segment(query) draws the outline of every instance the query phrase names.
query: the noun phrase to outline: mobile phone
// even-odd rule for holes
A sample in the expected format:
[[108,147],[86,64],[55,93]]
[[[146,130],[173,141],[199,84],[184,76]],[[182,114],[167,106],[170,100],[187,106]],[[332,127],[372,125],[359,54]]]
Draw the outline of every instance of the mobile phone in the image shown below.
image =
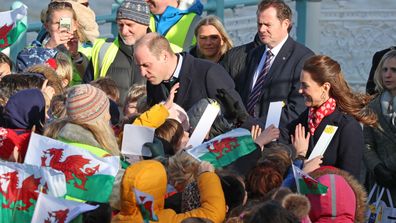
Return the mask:
[[71,18],[69,17],[61,17],[60,20],[60,28],[66,28],[69,33],[71,30]]

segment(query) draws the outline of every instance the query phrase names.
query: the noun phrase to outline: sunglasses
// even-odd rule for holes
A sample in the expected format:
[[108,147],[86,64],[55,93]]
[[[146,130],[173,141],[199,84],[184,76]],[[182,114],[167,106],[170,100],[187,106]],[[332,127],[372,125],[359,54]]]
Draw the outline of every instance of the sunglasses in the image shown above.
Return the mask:
[[82,2],[84,3],[79,3],[82,5],[86,7],[89,7],[89,2]]
[[70,8],[72,8],[72,4],[68,2],[63,1],[61,2],[55,1],[53,2],[52,2],[48,4],[48,8],[55,9]]

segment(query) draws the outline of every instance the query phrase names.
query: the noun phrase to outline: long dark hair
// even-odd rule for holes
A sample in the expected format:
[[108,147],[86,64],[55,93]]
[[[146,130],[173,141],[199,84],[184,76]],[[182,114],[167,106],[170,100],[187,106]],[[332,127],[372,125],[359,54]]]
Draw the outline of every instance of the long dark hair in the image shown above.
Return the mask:
[[340,110],[352,116],[362,123],[372,126],[376,124],[377,120],[377,116],[372,110],[367,107],[367,104],[371,101],[372,97],[370,95],[352,92],[350,87],[344,78],[340,65],[338,62],[327,56],[321,55],[317,55],[311,57],[304,63],[303,70],[310,73],[312,79],[318,84],[322,85],[327,82],[331,84],[330,91],[330,97],[335,99]]

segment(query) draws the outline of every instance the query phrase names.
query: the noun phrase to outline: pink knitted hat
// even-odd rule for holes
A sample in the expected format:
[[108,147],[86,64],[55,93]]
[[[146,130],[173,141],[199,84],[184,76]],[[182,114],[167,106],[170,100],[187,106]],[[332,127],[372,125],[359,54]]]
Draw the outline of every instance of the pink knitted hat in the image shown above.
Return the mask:
[[66,102],[66,109],[69,120],[79,123],[82,123],[94,120],[103,114],[105,114],[105,111],[109,112],[109,100],[106,94],[101,90],[88,84],[82,84],[71,87],[68,91]]

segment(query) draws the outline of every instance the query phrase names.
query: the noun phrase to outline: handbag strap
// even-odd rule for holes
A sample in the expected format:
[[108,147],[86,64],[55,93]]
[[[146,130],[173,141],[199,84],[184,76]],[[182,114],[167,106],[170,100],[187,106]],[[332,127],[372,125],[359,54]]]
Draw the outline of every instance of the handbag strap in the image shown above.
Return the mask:
[[375,206],[377,210],[380,203],[381,199],[386,188],[382,187],[380,191],[379,196],[377,196],[377,198],[375,202]]
[[370,191],[367,202],[369,203],[370,202],[373,195],[377,187],[377,186],[376,182]]
[[390,207],[393,208],[394,208],[392,199],[390,191],[387,187],[386,189],[387,195]]

